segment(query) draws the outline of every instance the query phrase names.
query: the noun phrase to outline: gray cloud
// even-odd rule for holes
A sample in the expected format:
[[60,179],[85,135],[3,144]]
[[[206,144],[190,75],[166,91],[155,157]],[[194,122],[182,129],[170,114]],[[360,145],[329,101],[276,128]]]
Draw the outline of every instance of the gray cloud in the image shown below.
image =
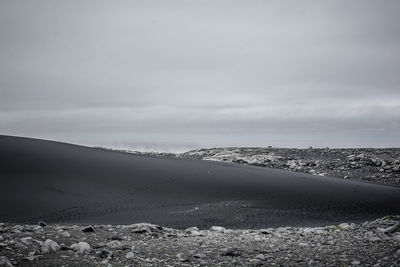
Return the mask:
[[251,1],[63,1],[1,1],[0,7],[0,133],[23,135],[96,145],[143,145],[161,148],[207,146],[237,145],[324,146],[399,146],[400,115],[400,33],[398,13],[400,9],[398,1]]

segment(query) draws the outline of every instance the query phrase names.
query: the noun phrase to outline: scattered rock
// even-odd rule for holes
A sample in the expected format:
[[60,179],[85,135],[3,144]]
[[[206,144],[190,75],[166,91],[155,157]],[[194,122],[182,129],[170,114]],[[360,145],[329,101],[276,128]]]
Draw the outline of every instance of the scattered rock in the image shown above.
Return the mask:
[[69,232],[65,231],[64,231],[60,234],[64,237],[69,238],[71,236]]
[[89,244],[85,242],[81,242],[71,245],[71,248],[75,251],[79,253],[90,253],[92,249],[91,248]]
[[[35,234],[33,226],[18,226],[11,224],[0,224],[1,241],[0,246],[0,254],[8,259],[0,258],[7,265],[8,260],[10,264],[43,266],[80,264],[91,266],[107,265],[118,266],[132,265],[136,266],[183,266],[194,265],[217,266],[246,266],[251,265],[284,266],[323,266],[327,265],[338,266],[378,264],[382,266],[398,266],[400,262],[399,235],[396,228],[400,220],[400,216],[386,216],[386,217],[360,224],[343,223],[338,226],[314,227],[284,227],[255,230],[229,230],[217,226],[209,231],[201,231],[195,228],[180,230],[144,225],[137,226],[127,225],[96,225],[96,234],[84,234],[79,226],[62,226],[48,225],[44,234]],[[147,229],[146,234],[138,235],[132,234],[132,230]],[[67,240],[61,234],[68,230],[73,235]],[[202,236],[197,236],[187,233],[200,231]],[[48,254],[57,251],[57,255]],[[44,242],[45,237],[52,237]],[[89,244],[95,244],[92,249]],[[51,262],[56,258],[58,262]],[[74,241],[79,238],[81,242]],[[59,246],[55,241],[60,242]]]
[[115,235],[110,238],[112,240],[122,241],[123,239],[119,236]]
[[218,232],[222,232],[222,233],[226,231],[226,228],[219,226],[211,226],[210,231]]
[[47,226],[47,223],[43,221],[39,221],[38,224],[39,226],[43,227]]
[[29,246],[29,245],[33,244],[33,240],[32,237],[24,237],[26,238],[21,238],[21,242],[25,245]]
[[104,249],[100,251],[99,256],[101,258],[106,258],[111,259],[113,254],[112,251]]
[[89,225],[90,226],[87,226],[81,229],[82,232],[94,232],[95,230],[93,226]]
[[106,244],[108,248],[112,249],[121,250],[125,250],[129,249],[129,246],[128,245],[121,242],[117,240],[112,240],[114,241],[111,241]]
[[185,229],[185,231],[188,235],[189,234],[197,236],[201,235],[201,234],[200,230],[196,227],[192,227]]
[[54,253],[60,250],[60,247],[55,241],[48,239],[42,244],[41,249],[41,251],[44,253]]
[[185,231],[186,232],[200,231],[199,230],[197,227],[188,227],[190,228],[186,228]]
[[134,258],[135,256],[135,254],[134,253],[130,251],[131,252],[128,252],[125,256],[125,258],[130,259]]
[[396,232],[398,233],[394,233],[392,236],[393,240],[398,241],[396,242],[400,242],[400,232]]
[[241,255],[240,251],[237,249],[230,249],[220,254],[223,256],[236,257],[237,257]]
[[205,258],[208,256],[202,253],[196,253],[198,254],[194,254],[193,257],[196,258],[203,259],[201,258]]
[[380,241],[382,239],[378,237],[374,232],[370,231],[369,231],[364,234],[364,238],[368,240],[368,241],[372,241],[372,242],[376,241]]
[[338,227],[343,230],[348,230],[352,228],[350,224],[346,223],[341,223],[343,224],[339,224]]
[[263,261],[264,261],[268,258],[263,254],[259,254],[257,255],[256,255],[255,259]]

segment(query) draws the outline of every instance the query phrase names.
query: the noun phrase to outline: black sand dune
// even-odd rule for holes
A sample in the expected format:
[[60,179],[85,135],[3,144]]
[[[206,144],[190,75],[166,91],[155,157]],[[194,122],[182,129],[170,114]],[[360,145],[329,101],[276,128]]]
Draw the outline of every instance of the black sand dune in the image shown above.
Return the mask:
[[386,215],[400,213],[400,188],[377,185],[326,177],[321,177],[265,168],[251,167],[207,161],[149,157],[101,150],[68,144],[27,138],[0,136],[0,221],[35,223],[40,220],[62,223],[100,223],[123,224],[141,222],[147,222],[180,228],[190,226],[208,227],[212,225],[220,225],[233,228],[260,228],[274,226],[322,225],[347,221],[358,221],[375,218]]

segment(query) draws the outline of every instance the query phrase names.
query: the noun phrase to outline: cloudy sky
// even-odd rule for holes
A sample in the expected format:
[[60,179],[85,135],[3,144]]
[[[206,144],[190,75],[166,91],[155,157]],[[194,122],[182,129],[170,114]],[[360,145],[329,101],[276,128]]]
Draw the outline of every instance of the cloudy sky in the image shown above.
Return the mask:
[[12,1],[0,0],[0,134],[27,136],[92,145],[113,146],[152,150],[179,151],[197,147],[228,146],[264,146],[303,147],[400,146],[400,1],[237,1],[231,0],[131,1]]

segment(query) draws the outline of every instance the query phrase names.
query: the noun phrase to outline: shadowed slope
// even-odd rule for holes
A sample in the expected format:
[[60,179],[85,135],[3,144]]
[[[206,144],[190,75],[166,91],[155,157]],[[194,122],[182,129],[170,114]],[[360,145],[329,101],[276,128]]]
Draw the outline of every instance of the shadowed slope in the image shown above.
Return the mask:
[[42,219],[51,222],[113,223],[121,224],[145,221],[175,227],[184,227],[194,225],[205,227],[217,224],[233,228],[293,225],[314,225],[339,222],[364,220],[390,214],[400,213],[400,188],[349,181],[333,178],[315,176],[265,168],[250,167],[207,161],[149,157],[102,150],[62,143],[18,137],[0,136],[0,221],[22,221],[35,222]]

